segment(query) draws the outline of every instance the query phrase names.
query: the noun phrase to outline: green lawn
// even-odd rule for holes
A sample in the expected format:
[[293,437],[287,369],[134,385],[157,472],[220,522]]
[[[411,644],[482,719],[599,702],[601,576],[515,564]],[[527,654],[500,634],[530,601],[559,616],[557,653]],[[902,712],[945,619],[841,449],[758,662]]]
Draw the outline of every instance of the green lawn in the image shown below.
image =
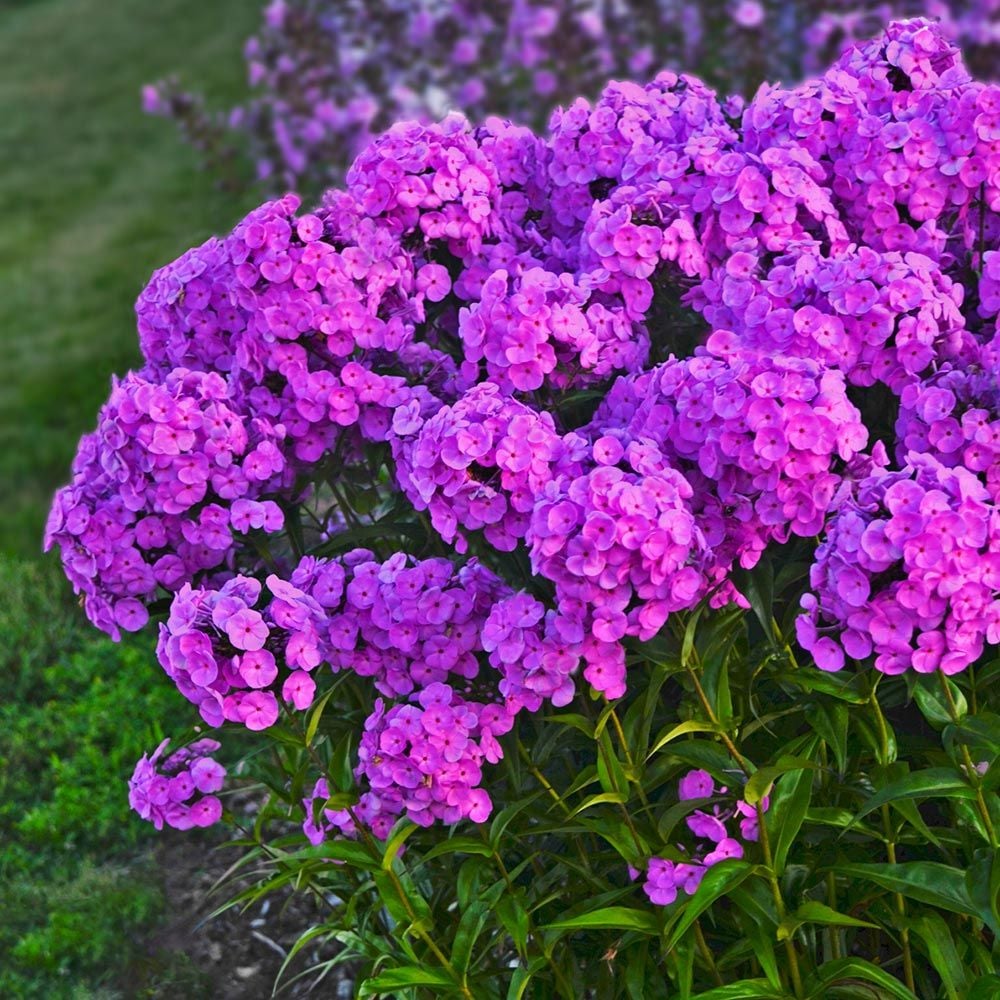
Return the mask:
[[[189,709],[158,668],[146,638],[117,646],[97,635],[83,620],[55,559],[40,560],[41,537],[51,492],[66,480],[78,437],[92,428],[113,372],[123,372],[138,361],[132,304],[151,272],[210,234],[228,229],[255,199],[220,192],[169,123],[141,114],[140,85],[174,71],[221,100],[238,95],[243,85],[242,43],[258,22],[260,3],[242,0],[0,0],[0,392],[0,669],[6,681],[0,717],[0,994],[12,1000],[138,996],[196,996],[171,970],[153,967],[137,978],[135,956],[161,905],[156,868],[150,866],[148,828],[128,813],[125,781],[138,754],[155,746],[162,732],[192,722]],[[149,985],[156,979],[169,982],[161,993]]]
[[220,98],[238,92],[243,83],[242,42],[257,23],[259,6],[251,0],[33,0],[10,8],[0,2],[0,338],[4,350],[0,394],[0,551],[30,556],[38,552],[48,497],[66,477],[78,436],[92,427],[112,372],[122,372],[138,360],[131,306],[151,272],[210,234],[230,227],[252,198],[239,200],[216,189],[211,178],[198,170],[197,154],[182,145],[171,123],[143,116],[139,104],[140,85],[173,71]]

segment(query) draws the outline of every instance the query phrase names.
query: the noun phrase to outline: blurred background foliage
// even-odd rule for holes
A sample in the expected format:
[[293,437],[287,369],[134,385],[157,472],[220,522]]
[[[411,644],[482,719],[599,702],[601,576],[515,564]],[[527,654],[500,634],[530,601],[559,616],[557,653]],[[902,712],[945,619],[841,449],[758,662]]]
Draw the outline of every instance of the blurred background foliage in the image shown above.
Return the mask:
[[3,349],[0,412],[0,663],[6,689],[0,712],[0,996],[7,998],[116,997],[129,977],[128,995],[195,996],[184,958],[166,955],[144,962],[143,987],[134,973],[146,937],[164,912],[160,879],[144,824],[128,812],[125,778],[137,756],[160,739],[159,727],[189,721],[168,680],[153,669],[148,640],[116,646],[88,628],[57,566],[39,554],[50,493],[65,479],[77,441],[107,394],[109,372],[124,372],[138,357],[131,304],[154,268],[230,222],[255,199],[222,193],[198,166],[197,155],[139,108],[139,88],[151,76],[185,64],[234,99],[243,83],[242,42],[258,22],[259,8],[245,0],[19,0],[0,2],[0,338]]

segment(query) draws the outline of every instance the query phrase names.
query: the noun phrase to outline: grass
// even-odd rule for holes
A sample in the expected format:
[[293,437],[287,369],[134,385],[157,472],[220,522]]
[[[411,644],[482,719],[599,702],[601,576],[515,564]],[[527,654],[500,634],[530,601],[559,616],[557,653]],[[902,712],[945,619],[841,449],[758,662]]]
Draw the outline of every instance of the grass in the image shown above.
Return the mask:
[[[0,345],[3,349],[0,412],[0,668],[6,681],[0,728],[0,997],[105,998],[122,996],[120,978],[162,905],[156,869],[150,866],[147,828],[128,813],[125,782],[136,756],[155,747],[160,731],[191,721],[191,712],[157,667],[147,639],[116,646],[95,634],[83,620],[55,560],[40,558],[41,538],[51,493],[66,480],[78,438],[93,427],[112,375],[138,362],[132,304],[151,272],[212,233],[227,230],[255,199],[219,192],[170,124],[141,114],[140,85],[174,71],[222,99],[239,95],[243,83],[242,42],[258,22],[260,4],[247,0],[0,0]],[[195,995],[166,969],[162,996]]]
[[38,552],[49,496],[66,477],[79,434],[92,428],[112,372],[122,372],[138,361],[132,304],[151,272],[212,233],[230,228],[250,199],[224,195],[198,167],[197,155],[182,144],[170,123],[144,116],[138,103],[141,84],[180,69],[183,77],[221,97],[238,93],[243,81],[242,42],[258,22],[258,5],[245,0],[35,0],[0,10],[0,218],[0,332],[6,377],[0,380],[0,552],[31,556]]

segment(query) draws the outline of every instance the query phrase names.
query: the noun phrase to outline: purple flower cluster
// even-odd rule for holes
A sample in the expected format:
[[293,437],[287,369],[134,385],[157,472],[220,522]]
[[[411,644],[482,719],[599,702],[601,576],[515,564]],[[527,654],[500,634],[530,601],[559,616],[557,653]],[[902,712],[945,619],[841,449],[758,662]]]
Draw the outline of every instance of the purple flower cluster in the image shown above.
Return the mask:
[[[705,282],[700,291],[707,301],[702,312],[715,330],[709,347],[723,356],[748,344],[761,351],[813,358],[844,373],[852,384],[866,386],[881,382],[898,392],[913,376],[947,360],[960,358],[971,350],[961,311],[962,289],[928,257],[920,253],[877,252],[865,247],[829,257],[803,255],[800,251],[775,256],[767,274],[759,274],[758,254],[744,251],[732,255],[714,279]],[[733,329],[747,330],[739,339],[726,332]]]
[[220,749],[220,743],[211,739],[201,739],[161,759],[169,743],[165,739],[150,756],[144,755],[137,764],[129,784],[129,804],[142,818],[152,823],[159,831],[165,824],[179,830],[210,826],[222,817],[222,805],[215,793],[222,789],[226,773],[225,768],[213,759],[212,754]]
[[[588,429],[597,455],[602,446],[613,454],[641,453],[645,462],[663,464],[682,472],[690,486],[692,510],[710,556],[712,580],[724,579],[734,561],[752,568],[767,543],[818,534],[846,470],[867,442],[868,434],[859,413],[846,396],[843,373],[809,360],[808,353],[771,356],[741,351],[723,360],[704,355],[666,363],[643,374],[619,380],[605,398]],[[709,346],[736,338],[728,331],[715,331]]]
[[907,453],[930,455],[949,468],[959,467],[977,474],[986,487],[994,504],[1000,501],[1000,362],[995,351],[983,351],[983,363],[962,369],[946,367],[926,380],[908,385],[901,394],[899,414],[896,425],[899,459],[905,463]]
[[250,100],[226,113],[206,113],[204,98],[184,92],[175,78],[143,89],[143,106],[148,113],[176,119],[189,140],[221,165],[230,159],[232,142],[249,147],[260,179],[272,187],[316,187],[340,180],[352,159],[382,130],[398,119],[434,119],[455,108],[476,119],[494,114],[541,129],[551,108],[597,92],[608,78],[647,78],[661,67],[681,65],[706,74],[725,92],[752,93],[764,79],[798,80],[804,71],[818,72],[849,46],[877,34],[894,17],[924,16],[936,19],[947,36],[965,46],[977,70],[992,72],[1000,45],[999,0],[894,0],[890,3],[824,4],[770,0],[624,0],[610,5],[593,0],[473,0],[444,4],[426,0],[273,0],[266,6],[260,32],[245,44]]
[[[626,694],[628,649],[655,636],[673,613],[746,600],[734,582],[773,543],[818,539],[798,637],[823,670],[871,657],[878,670],[959,671],[1000,639],[997,347],[1000,269],[1000,86],[974,82],[942,32],[924,19],[891,24],[879,39],[850,50],[820,78],[790,89],[764,87],[749,103],[721,101],[699,80],[664,71],[648,84],[613,82],[593,104],[579,98],[555,113],[547,136],[495,118],[476,128],[453,114],[437,125],[397,124],[359,156],[342,191],[329,191],[311,214],[291,195],[252,211],[226,238],[207,241],[155,275],[136,306],[145,368],[119,383],[54,507],[49,533],[94,622],[109,631],[143,625],[154,601],[174,596],[158,649],[163,666],[208,723],[269,729],[283,712],[305,711],[334,671],[352,670],[385,699],[368,723],[357,775],[363,787],[359,809],[327,816],[325,784],[314,792],[312,835],[357,824],[482,818],[490,808],[481,775],[518,712],[571,703],[581,679],[611,700]],[[435,718],[444,710],[463,740],[444,748]]]
[[974,473],[963,467],[948,468],[929,455],[909,454],[909,465],[897,472],[881,471],[859,482],[831,520],[809,576],[813,592],[802,599],[806,614],[797,620],[799,642],[810,651],[821,670],[838,670],[844,666],[845,655],[862,661],[874,654],[876,669],[894,675],[906,671],[954,673],[965,669],[982,654],[985,643],[1000,644],[1000,510]]
[[452,406],[444,406],[422,424],[414,438],[402,440],[396,452],[400,484],[417,509],[428,509],[434,527],[441,537],[465,550],[463,531],[482,530],[489,543],[501,551],[511,551],[525,535],[537,496],[558,471],[574,467],[574,451],[586,444],[581,439],[565,440],[557,431],[552,417],[504,395],[498,384],[486,382],[473,387]]
[[273,501],[260,499],[284,470],[283,429],[262,416],[251,419],[230,407],[225,380],[218,374],[176,368],[156,381],[134,373],[114,385],[109,401],[102,410],[97,431],[83,439],[73,467],[74,482],[57,495],[46,530],[46,547],[60,545],[67,575],[85,598],[86,613],[97,626],[117,636],[119,627],[134,632],[149,621],[145,605],[160,587],[173,590],[197,573],[221,566],[234,548],[234,533],[245,534],[255,527],[274,532],[283,526],[283,513]]
[[[653,857],[649,861],[643,888],[650,901],[658,905],[669,905],[676,900],[679,890],[689,895],[695,892],[708,869],[724,860],[743,858],[744,852],[743,841],[755,842],[759,836],[757,808],[740,799],[733,799],[730,791],[725,786],[717,788],[711,776],[705,770],[693,770],[680,780],[677,797],[682,801],[728,797],[721,802],[713,805],[711,811],[695,810],[687,817],[686,824],[698,843],[691,849],[679,848],[679,859]],[[761,803],[761,811],[766,811],[769,803],[766,796]],[[738,825],[739,833],[728,827],[726,823]]]
[[316,844],[333,828],[352,835],[359,820],[379,838],[385,838],[400,814],[423,827],[438,821],[451,825],[467,818],[474,822],[485,822],[493,808],[488,792],[481,787],[484,762],[496,763],[504,756],[496,737],[509,732],[515,719],[502,705],[465,700],[449,685],[434,681],[421,691],[415,704],[398,704],[387,709],[381,698],[376,701],[375,710],[366,722],[358,752],[359,764],[355,775],[369,787],[352,810],[323,810],[318,822],[311,820],[311,799],[321,798],[328,789],[323,782],[304,803],[310,818],[305,831]]

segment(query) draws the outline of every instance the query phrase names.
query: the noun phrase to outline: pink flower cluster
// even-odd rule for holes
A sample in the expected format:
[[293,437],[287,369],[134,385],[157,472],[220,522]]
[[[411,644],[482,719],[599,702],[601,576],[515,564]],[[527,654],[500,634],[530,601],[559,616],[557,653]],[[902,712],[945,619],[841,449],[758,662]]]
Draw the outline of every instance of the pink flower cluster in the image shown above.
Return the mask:
[[313,574],[308,592],[273,575],[267,576],[266,587],[271,600],[262,603],[263,587],[258,579],[239,575],[228,579],[218,590],[198,589],[185,585],[174,597],[167,622],[161,625],[157,656],[168,675],[209,725],[218,726],[225,721],[241,724],[253,732],[267,729],[277,721],[279,713],[278,695],[300,711],[311,705],[317,687],[310,673],[321,663],[330,659],[325,608],[338,604],[343,588],[343,569],[334,563]]
[[86,610],[93,623],[117,637],[119,627],[135,632],[149,621],[145,603],[153,599],[159,587],[172,590],[199,572],[217,568],[231,555],[236,535],[259,529],[277,532],[283,525],[283,513],[273,501],[260,499],[284,471],[283,428],[262,416],[253,418],[230,407],[226,382],[219,374],[175,368],[159,380],[132,374],[114,385],[111,397],[102,411],[97,431],[84,439],[73,466],[74,482],[58,494],[47,525],[46,546],[60,545],[67,574],[84,597]]
[[981,656],[985,643],[1000,644],[1000,509],[973,472],[963,467],[948,468],[929,455],[909,453],[909,465],[899,472],[880,471],[859,483],[832,520],[809,575],[813,593],[802,598],[806,614],[797,620],[799,642],[810,651],[821,670],[840,670],[845,664],[845,655],[862,661],[874,654],[876,668],[892,675],[906,671],[955,673],[967,667]]
[[[714,804],[710,812],[696,809],[686,818],[686,825],[698,843],[692,849],[678,848],[682,860],[654,857],[649,860],[643,888],[650,901],[658,905],[669,905],[677,899],[678,890],[690,895],[695,892],[708,869],[725,860],[742,858],[745,852],[742,841],[755,842],[759,835],[759,816],[757,808],[740,799],[733,799],[730,791],[725,786],[717,788],[711,775],[700,769],[689,772],[678,784],[679,801],[728,797],[722,803]],[[761,802],[761,812],[766,811],[769,804],[767,796]],[[727,823],[738,825],[739,835],[728,827]]]
[[142,818],[152,823],[159,831],[165,824],[179,830],[210,826],[222,817],[222,803],[214,793],[222,789],[226,773],[225,768],[213,759],[212,754],[220,749],[220,743],[211,739],[201,739],[161,759],[169,743],[169,738],[160,744],[151,756],[144,755],[137,764],[129,784],[129,804]]
[[993,502],[1000,502],[1000,362],[996,353],[984,351],[982,364],[960,369],[946,367],[926,380],[908,384],[901,394],[899,415],[896,424],[897,449],[902,462],[909,453],[930,455],[949,468],[961,468],[977,474],[986,487]]
[[572,468],[574,445],[577,452],[585,442],[563,440],[551,416],[505,396],[498,384],[486,382],[469,389],[453,406],[444,406],[422,424],[413,439],[402,439],[397,449],[397,469],[401,486],[418,510],[428,509],[433,526],[445,541],[456,542],[460,551],[466,547],[462,531],[482,531],[490,544],[502,551],[511,551],[525,536],[537,496],[561,467]]
[[260,178],[272,187],[318,187],[341,180],[346,167],[374,136],[399,118],[432,119],[453,108],[477,119],[494,114],[541,129],[551,108],[582,94],[592,97],[609,78],[647,78],[660,67],[681,65],[706,75],[724,92],[752,93],[764,79],[798,80],[806,72],[817,72],[848,47],[874,35],[894,17],[921,16],[937,19],[948,36],[964,45],[978,71],[992,72],[1000,45],[999,0],[894,0],[888,3],[807,3],[802,0],[624,0],[610,5],[594,0],[474,0],[444,4],[426,0],[273,0],[265,8],[261,29],[244,47],[251,98],[226,113],[206,113],[204,98],[185,92],[174,77],[143,89],[143,106],[148,113],[174,119],[190,141],[221,166],[231,160],[233,144],[250,149]]
[[[490,807],[480,773],[518,713],[571,703],[579,678],[611,700],[628,692],[628,652],[658,634],[672,613],[745,600],[735,582],[772,544],[818,539],[798,637],[823,670],[866,659],[885,672],[963,669],[1000,638],[996,325],[1000,296],[1000,86],[972,81],[958,52],[929,21],[892,23],[879,39],[847,51],[822,77],[790,89],[765,87],[747,104],[722,102],[699,80],[664,71],[648,84],[613,82],[593,105],[580,98],[555,114],[547,136],[494,118],[475,128],[454,114],[438,125],[397,124],[359,157],[345,185],[304,215],[292,195],[252,211],[227,237],[205,243],[155,275],[136,306],[145,367],[116,387],[96,433],[83,440],[73,483],[57,496],[49,532],[94,622],[110,631],[141,625],[157,600],[174,600],[158,649],[164,667],[208,723],[267,729],[285,712],[305,711],[334,671],[352,670],[384,698],[365,733],[358,812],[314,817],[313,832],[409,816],[419,822],[483,817]],[[433,715],[446,708],[463,734],[460,751],[440,746]]]
[[312,800],[324,797],[329,790],[323,778],[304,804],[310,817],[305,831],[316,844],[332,829],[354,835],[359,820],[378,837],[385,838],[397,818],[404,813],[409,820],[425,827],[437,821],[450,825],[465,819],[481,823],[488,818],[493,808],[488,792],[481,787],[484,763],[496,763],[504,756],[496,737],[509,732],[515,719],[503,706],[467,701],[446,683],[432,682],[421,691],[414,704],[396,704],[387,710],[382,699],[377,699],[374,713],[368,718],[358,751],[359,763],[356,775],[369,787],[353,809],[322,810],[317,822],[311,819]]

